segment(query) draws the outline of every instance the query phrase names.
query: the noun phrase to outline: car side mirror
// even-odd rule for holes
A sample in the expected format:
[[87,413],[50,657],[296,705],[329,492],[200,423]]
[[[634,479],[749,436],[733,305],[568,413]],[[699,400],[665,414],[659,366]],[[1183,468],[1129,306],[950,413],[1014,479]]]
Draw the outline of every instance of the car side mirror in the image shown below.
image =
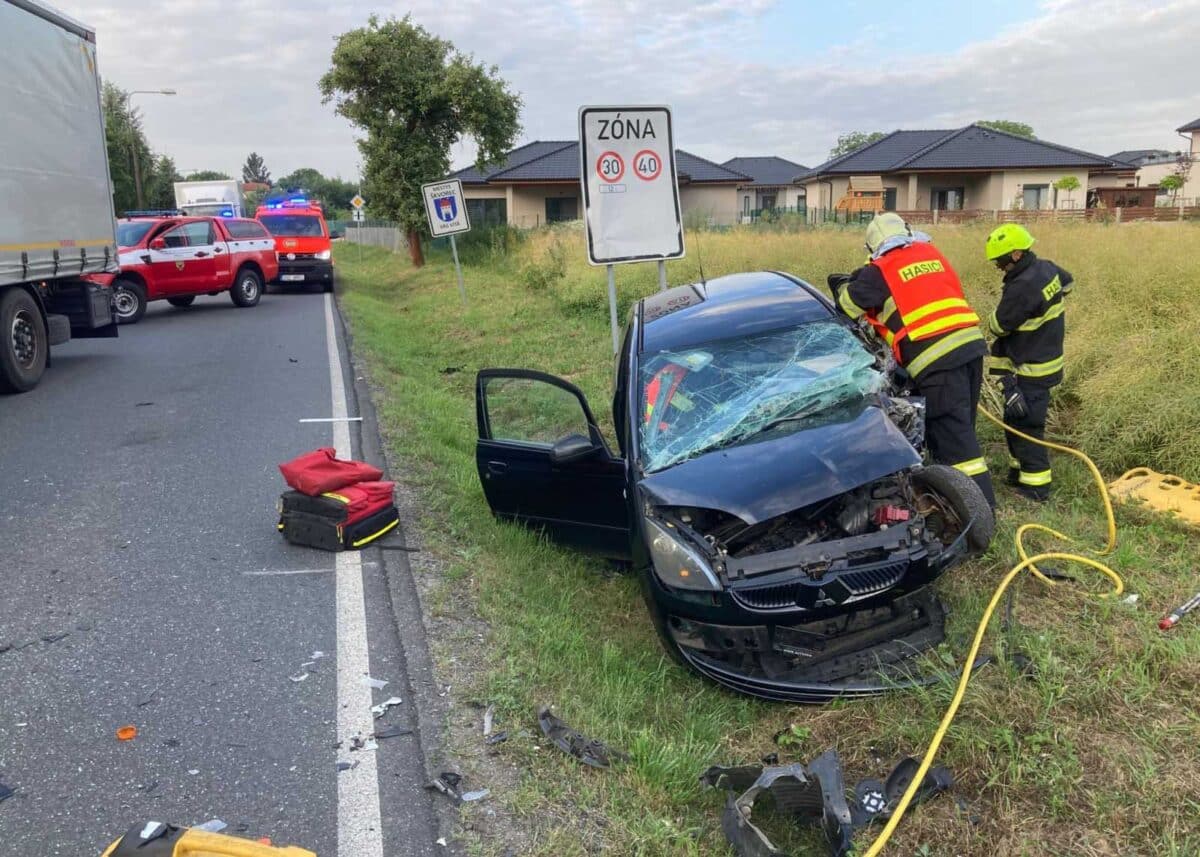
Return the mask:
[[595,443],[588,437],[572,433],[556,441],[550,451],[550,461],[557,464],[564,464],[583,459],[599,451],[601,447]]
[[164,250],[167,246],[164,238],[159,237],[153,239],[149,244],[149,248],[153,250]]

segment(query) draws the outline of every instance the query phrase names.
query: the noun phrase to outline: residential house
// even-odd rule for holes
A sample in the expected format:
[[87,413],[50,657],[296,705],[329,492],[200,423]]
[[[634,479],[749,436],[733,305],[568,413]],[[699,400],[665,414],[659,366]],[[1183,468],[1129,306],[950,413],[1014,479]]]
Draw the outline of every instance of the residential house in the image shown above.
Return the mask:
[[[530,228],[553,222],[580,219],[583,214],[581,195],[579,148],[577,141],[534,141],[512,151],[499,163],[481,171],[469,166],[450,175],[462,182],[468,213],[473,225],[507,223],[514,226]],[[682,213],[685,221],[702,221],[716,226],[735,223],[738,208],[737,187],[747,182],[749,177],[677,148],[676,159]]]
[[1091,176],[1088,189],[1088,206],[1101,204],[1108,208],[1153,206],[1167,197],[1168,191],[1158,189],[1159,182],[1179,168],[1184,153],[1157,149],[1124,150],[1111,156],[1113,160],[1132,165],[1136,170],[1133,175],[1118,173],[1100,173]]
[[776,156],[749,156],[732,158],[720,164],[725,168],[748,176],[751,180],[737,187],[740,219],[744,222],[753,221],[762,211],[783,210],[803,211],[805,204],[805,187],[794,184],[795,178],[809,169],[805,166]]
[[[806,188],[808,210],[833,209],[848,192],[850,176],[880,176],[884,190],[885,210],[1010,209],[1043,209],[1083,207],[1091,174],[1112,172],[1133,175],[1135,168],[1109,158],[1041,140],[1030,139],[973,124],[956,130],[897,130],[866,146],[832,159],[795,178],[796,183]],[[1069,174],[1077,178],[1080,190],[1059,193],[1052,185]]]

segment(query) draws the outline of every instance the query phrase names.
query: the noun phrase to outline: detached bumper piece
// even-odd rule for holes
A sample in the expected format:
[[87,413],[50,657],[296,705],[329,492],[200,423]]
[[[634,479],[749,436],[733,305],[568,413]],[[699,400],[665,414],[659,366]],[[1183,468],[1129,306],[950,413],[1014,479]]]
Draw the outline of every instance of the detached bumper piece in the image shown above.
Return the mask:
[[[751,819],[755,802],[764,792],[770,795],[777,812],[793,815],[799,822],[820,826],[832,857],[844,857],[852,852],[854,832],[875,822],[888,820],[919,767],[915,759],[903,758],[884,783],[869,779],[856,784],[853,801],[848,800],[841,761],[835,749],[830,749],[807,765],[711,767],[700,776],[701,783],[729,792],[721,823],[722,829],[738,857],[770,857],[783,854]],[[952,787],[954,778],[946,768],[930,768],[914,799],[914,805]]]
[[682,657],[698,672],[737,692],[778,701],[818,704],[840,697],[861,697],[937,683],[946,677],[944,671],[928,675],[915,674],[910,659],[939,644],[944,638],[945,607],[928,586],[879,606],[865,607],[840,615],[798,624],[741,626],[711,624],[672,616],[667,627]]
[[102,857],[184,857],[190,855],[209,857],[316,857],[314,852],[294,846],[273,846],[269,844],[202,830],[178,827],[160,822],[152,822],[136,825],[105,850]]

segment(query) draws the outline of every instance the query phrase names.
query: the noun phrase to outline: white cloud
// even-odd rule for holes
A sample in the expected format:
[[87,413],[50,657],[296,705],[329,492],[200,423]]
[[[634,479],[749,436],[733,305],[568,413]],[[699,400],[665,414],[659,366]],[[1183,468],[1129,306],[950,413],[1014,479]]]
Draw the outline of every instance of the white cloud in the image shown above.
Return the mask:
[[[571,138],[580,103],[667,102],[675,108],[678,145],[718,161],[734,155],[778,154],[811,164],[821,161],[838,134],[850,130],[952,127],[980,118],[1010,118],[1028,122],[1046,139],[1106,154],[1125,148],[1182,146],[1172,129],[1200,115],[1194,48],[1200,38],[1200,0],[1148,3],[1129,0],[1049,0],[1034,19],[998,28],[998,35],[948,53],[904,54],[876,62],[902,34],[902,22],[871,32],[847,32],[843,47],[804,54],[805,33],[787,34],[796,49],[787,64],[760,62],[758,18],[774,4],[769,0],[710,0],[700,3],[647,4],[636,0],[509,0],[414,0],[402,8],[278,0],[244,0],[234,7],[218,0],[185,0],[153,5],[116,0],[86,9],[81,0],[58,0],[67,12],[97,26],[102,72],[125,88],[177,87],[177,98],[139,96],[151,141],[184,168],[238,169],[249,150],[259,150],[276,176],[306,164],[352,178],[358,158],[352,129],[322,104],[315,84],[326,68],[336,34],[364,23],[368,12],[402,15],[411,10],[414,20],[487,63],[494,63],[525,99],[525,139]],[[474,153],[468,141],[453,152],[460,164]]]

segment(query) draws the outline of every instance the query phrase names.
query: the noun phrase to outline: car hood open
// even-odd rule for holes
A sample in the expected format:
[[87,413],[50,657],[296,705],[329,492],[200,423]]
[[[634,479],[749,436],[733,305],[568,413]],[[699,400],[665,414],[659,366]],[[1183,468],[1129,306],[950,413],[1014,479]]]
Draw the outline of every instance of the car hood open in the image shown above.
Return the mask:
[[920,463],[920,458],[914,448],[877,405],[871,403],[846,419],[796,431],[784,435],[715,450],[646,476],[640,484],[654,505],[700,507],[729,513],[751,525],[803,507]]

